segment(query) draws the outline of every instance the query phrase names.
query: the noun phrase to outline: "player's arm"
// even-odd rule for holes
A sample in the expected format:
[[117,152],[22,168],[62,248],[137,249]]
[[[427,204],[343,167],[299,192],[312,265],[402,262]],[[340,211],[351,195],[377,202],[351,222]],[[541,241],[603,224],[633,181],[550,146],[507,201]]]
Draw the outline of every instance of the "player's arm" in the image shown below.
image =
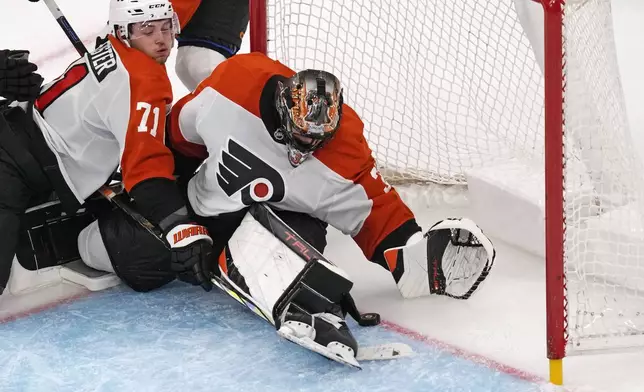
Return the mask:
[[381,265],[390,271],[403,297],[410,298],[433,294],[449,296],[466,300],[486,278],[492,266],[495,254],[492,244],[473,221],[465,218],[447,219],[440,221],[423,234],[415,219],[396,191],[385,182],[377,171],[373,169],[368,178],[363,172],[358,183],[364,187],[373,204],[372,210],[355,239],[358,244],[367,248],[375,246],[371,260]]
[[402,295],[407,298],[411,298],[433,294],[450,296],[461,299],[467,299],[486,278],[492,266],[495,254],[492,244],[473,221],[464,218],[446,219],[437,223],[423,234],[412,213],[402,200],[394,188],[387,184],[375,168],[367,169],[373,159],[370,154],[356,183],[364,188],[373,205],[371,211],[354,239],[366,254],[373,249],[371,260],[383,266],[391,272]]
[[[378,170],[369,150],[368,155],[365,151],[364,161],[354,181],[357,186],[362,187],[372,205],[369,213],[358,232],[353,238],[368,259],[386,267],[386,263],[384,255],[385,250],[395,246],[399,246],[406,243],[408,239],[421,230],[415,219],[414,215],[401,198],[397,191],[385,181]],[[362,142],[366,145],[366,140]]]
[[197,131],[197,118],[199,107],[185,107],[189,102],[196,98],[202,89],[202,88],[188,94],[177,101],[173,107],[169,116],[168,133],[168,144],[175,153],[187,159],[202,161],[208,157],[208,152],[203,140]]
[[119,142],[121,150],[120,162],[124,187],[135,200],[142,214],[153,223],[158,224],[167,216],[186,205],[175,186],[173,174],[174,164],[171,152],[164,144],[166,106],[172,98],[163,93],[167,90],[162,78],[135,76],[131,76],[129,82],[121,87],[122,96],[114,99],[124,100],[118,106],[124,109],[121,113],[115,111],[109,114],[108,121]]
[[384,180],[378,171],[370,149],[363,133],[363,123],[355,112],[345,103],[339,129],[327,145],[315,152],[315,157],[335,173],[343,178],[342,185],[329,190],[328,201],[322,208],[324,216],[318,216],[343,232],[351,235],[368,259],[386,267],[383,251],[390,247],[403,244],[415,233],[421,231],[412,212],[404,203],[395,189]]
[[[115,104],[108,109],[107,120],[121,147],[121,169],[125,188],[133,199],[142,215],[162,229],[171,249],[172,267],[178,272],[180,277],[194,284],[202,284],[207,290],[212,287],[203,267],[209,257],[212,241],[205,228],[195,223],[188,213],[185,202],[173,177],[174,165],[172,153],[165,145],[165,129],[166,107],[172,100],[169,82],[164,72],[156,72],[152,69],[146,73],[140,72],[130,76],[126,83],[122,83],[119,94],[114,97]],[[157,63],[149,63],[151,68]],[[193,271],[186,276],[185,271]]]
[[[386,183],[376,168],[374,159],[362,132],[362,123],[355,112],[345,105],[341,127],[345,127],[343,135],[340,130],[333,141],[319,152],[326,150],[328,154],[339,154],[342,164],[336,164],[334,170],[354,184],[342,190],[347,196],[335,195],[333,208],[344,208],[336,201],[345,201],[347,205],[370,206],[362,214],[354,212],[356,223],[340,219],[329,223],[337,227],[338,222],[345,226],[343,231],[351,231],[351,227],[357,227],[352,236],[368,259],[379,264],[391,272],[402,295],[408,298],[432,294],[446,295],[466,299],[475,291],[488,274],[494,259],[494,249],[490,241],[470,219],[447,219],[436,224],[423,234],[413,214],[393,187]],[[370,203],[365,203],[357,199],[366,197]],[[327,216],[346,216],[350,213],[340,215],[331,213]],[[331,160],[322,154],[322,160]]]
[[187,95],[175,103],[168,118],[169,123],[166,128],[167,132],[166,137],[166,143],[172,152],[174,157],[175,167],[175,174],[178,176],[177,181],[183,195],[187,197],[187,189],[188,183],[198,168],[208,156],[208,152],[203,141],[196,131],[196,113],[184,113],[182,116],[192,118],[188,121],[184,121],[183,130],[180,126],[179,117],[185,105],[196,96],[196,92]]

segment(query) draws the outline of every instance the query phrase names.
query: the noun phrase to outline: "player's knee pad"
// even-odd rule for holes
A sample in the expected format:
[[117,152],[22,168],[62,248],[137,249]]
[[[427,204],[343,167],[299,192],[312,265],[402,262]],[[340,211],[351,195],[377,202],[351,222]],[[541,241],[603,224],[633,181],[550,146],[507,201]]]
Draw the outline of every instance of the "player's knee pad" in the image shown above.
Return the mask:
[[[235,291],[241,291],[249,295],[255,304],[267,318],[280,317],[280,309],[284,309],[291,303],[295,303],[304,310],[312,314],[325,311],[332,306],[339,306],[344,296],[348,294],[353,284],[343,270],[331,264],[317,251],[272,211],[263,205],[253,205],[242,221],[218,259],[218,268],[223,278],[235,287]],[[313,290],[300,290],[303,286]]]
[[160,287],[174,280],[175,276],[170,267],[170,253],[164,245],[120,210],[116,209],[108,215],[99,218],[98,225],[102,240],[115,272],[120,279],[135,291],[146,292]]
[[186,88],[192,91],[197,87],[200,82],[210,75],[217,66],[226,59],[222,54],[212,49],[194,46],[182,46],[178,48],[175,69],[177,75]]

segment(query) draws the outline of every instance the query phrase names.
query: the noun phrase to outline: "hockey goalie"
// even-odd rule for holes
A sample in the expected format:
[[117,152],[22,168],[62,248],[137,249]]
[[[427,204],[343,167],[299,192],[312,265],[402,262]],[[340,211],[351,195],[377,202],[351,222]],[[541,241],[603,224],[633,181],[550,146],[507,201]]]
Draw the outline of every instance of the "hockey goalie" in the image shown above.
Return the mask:
[[[81,233],[80,245],[103,243],[106,251],[81,251],[85,261],[96,268],[113,270],[127,285],[145,292],[170,281],[162,272],[170,268],[180,279],[210,289],[214,283],[275,326],[281,336],[335,360],[355,366],[360,349],[344,321],[347,313],[364,323],[350,298],[351,279],[343,270],[324,259],[327,223],[353,238],[367,259],[389,270],[404,298],[439,294],[466,300],[479,286],[490,272],[495,256],[491,242],[470,219],[444,219],[423,232],[395,189],[384,181],[377,170],[358,115],[343,101],[340,81],[333,75],[320,69],[295,72],[262,54],[238,54],[221,63],[194,91],[180,100],[172,109],[167,137],[182,178],[186,178],[187,206],[157,224],[166,247],[118,212],[100,218]],[[166,246],[172,254],[177,248],[183,253],[168,260]],[[184,250],[197,247],[203,250],[196,256]],[[192,160],[194,167],[181,162]]]

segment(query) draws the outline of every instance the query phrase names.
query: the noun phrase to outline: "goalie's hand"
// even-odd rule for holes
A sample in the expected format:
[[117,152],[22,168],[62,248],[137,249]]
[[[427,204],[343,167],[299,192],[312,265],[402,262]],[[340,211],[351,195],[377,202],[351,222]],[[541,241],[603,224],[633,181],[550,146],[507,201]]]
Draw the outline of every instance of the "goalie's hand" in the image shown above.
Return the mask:
[[476,291],[485,280],[494,264],[495,250],[490,240],[473,221],[465,218],[449,218],[441,221],[432,226],[422,237],[403,246],[387,249],[384,254],[401,294],[406,298],[411,298],[429,295],[443,295],[459,299],[467,299]]
[[205,227],[194,223],[184,223],[176,225],[167,231],[165,235],[167,241],[171,249],[171,267],[173,271],[177,273],[178,279],[194,285],[199,285],[206,291],[212,290],[212,284],[211,280],[213,273],[211,269],[212,247],[212,240]]
[[43,78],[35,72],[38,68],[35,64],[28,61],[29,52],[25,50],[0,50],[0,96],[12,101],[34,101],[39,95]]

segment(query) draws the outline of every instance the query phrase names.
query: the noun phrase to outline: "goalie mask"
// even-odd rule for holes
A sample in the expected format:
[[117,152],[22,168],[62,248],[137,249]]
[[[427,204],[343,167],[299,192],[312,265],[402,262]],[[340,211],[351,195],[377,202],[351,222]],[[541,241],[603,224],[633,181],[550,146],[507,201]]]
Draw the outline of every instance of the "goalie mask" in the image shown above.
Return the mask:
[[328,142],[334,135],[339,125],[341,116],[342,98],[342,91],[339,80],[332,74],[324,71],[314,70],[305,70],[296,74],[285,82],[279,82],[276,97],[276,107],[280,116],[281,126],[279,130],[283,135],[288,148],[288,159],[292,166],[296,167],[306,160],[310,154]]
[[176,36],[180,31],[180,25],[178,19],[170,0],[111,0],[109,14],[109,22],[110,33],[121,40],[126,41],[131,38],[130,24],[139,23],[143,23],[167,19],[171,20],[171,33]]

